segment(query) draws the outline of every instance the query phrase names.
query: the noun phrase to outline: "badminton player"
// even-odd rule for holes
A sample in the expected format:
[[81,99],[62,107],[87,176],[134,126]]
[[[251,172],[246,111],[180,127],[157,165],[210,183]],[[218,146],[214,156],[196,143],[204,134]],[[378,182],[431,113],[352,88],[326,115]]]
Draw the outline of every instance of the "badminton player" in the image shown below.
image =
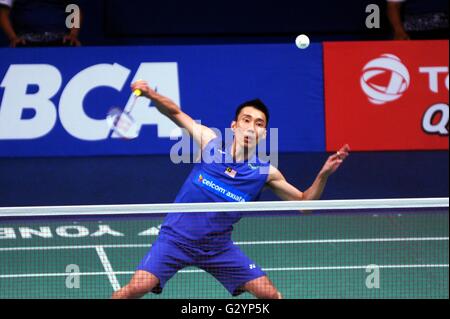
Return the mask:
[[[234,135],[233,142],[225,146],[212,129],[197,123],[177,106],[174,102],[151,89],[145,81],[137,81],[130,86],[133,91],[139,89],[144,97],[151,99],[156,105],[157,109],[182,128],[186,129],[202,150],[204,158],[212,156],[213,160],[202,160],[196,164],[177,195],[175,202],[204,202],[245,201],[257,200],[263,188],[267,187],[283,200],[315,200],[320,198],[329,176],[336,171],[348,155],[349,149],[348,145],[343,146],[339,151],[328,158],[311,186],[304,193],[289,183],[278,169],[266,162],[260,161],[256,153],[256,147],[261,138],[265,138],[269,117],[268,109],[260,99],[245,102],[238,107],[231,125]],[[216,278],[233,297],[246,291],[258,298],[271,299],[278,299],[282,296],[263,270],[240,250],[230,239],[233,226],[241,217],[240,213],[211,213],[169,213],[163,223],[158,237],[147,254],[141,261],[129,283],[113,294],[112,298],[139,298],[148,293],[161,293],[168,280],[184,267],[195,266],[206,271]],[[262,166],[268,173],[261,175]]]

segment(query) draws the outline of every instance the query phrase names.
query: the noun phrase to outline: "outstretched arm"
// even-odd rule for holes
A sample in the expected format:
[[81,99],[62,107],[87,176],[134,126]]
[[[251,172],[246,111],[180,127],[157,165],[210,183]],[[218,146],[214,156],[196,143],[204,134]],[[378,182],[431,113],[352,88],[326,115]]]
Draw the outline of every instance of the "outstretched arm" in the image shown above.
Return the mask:
[[344,145],[338,152],[330,156],[325,163],[311,186],[306,191],[302,192],[288,182],[284,177],[279,170],[272,166],[270,167],[269,176],[267,183],[267,186],[279,197],[283,200],[315,200],[320,198],[322,194],[329,176],[336,171],[348,155],[349,149],[349,145]]
[[200,145],[202,149],[207,145],[210,140],[216,137],[216,135],[213,130],[203,125],[197,123],[187,114],[182,111],[178,105],[168,98],[156,92],[156,91],[149,87],[146,81],[137,81],[131,85],[132,92],[137,89],[141,90],[143,96],[152,100],[159,111],[170,119],[180,127],[186,129],[194,140]]

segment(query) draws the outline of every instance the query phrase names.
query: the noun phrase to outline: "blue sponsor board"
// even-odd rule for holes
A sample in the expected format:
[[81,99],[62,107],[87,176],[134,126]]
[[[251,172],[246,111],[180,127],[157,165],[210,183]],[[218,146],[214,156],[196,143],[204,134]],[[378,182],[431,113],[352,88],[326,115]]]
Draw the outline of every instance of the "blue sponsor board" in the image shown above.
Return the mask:
[[131,113],[140,127],[138,138],[124,140],[111,131],[107,124],[106,115],[112,107],[129,108],[134,100],[129,85],[137,79],[147,80],[151,86],[180,105],[181,109],[203,124],[223,131],[232,123],[236,106],[246,100],[261,98],[268,106],[271,113],[269,127],[278,129],[278,151],[283,152],[325,151],[322,49],[321,44],[313,44],[306,50],[300,50],[293,44],[273,44],[269,45],[218,45],[178,46],[58,48],[0,49],[0,156],[80,156],[105,155],[168,154],[182,133],[176,125],[158,112],[152,102],[145,98],[139,98]]

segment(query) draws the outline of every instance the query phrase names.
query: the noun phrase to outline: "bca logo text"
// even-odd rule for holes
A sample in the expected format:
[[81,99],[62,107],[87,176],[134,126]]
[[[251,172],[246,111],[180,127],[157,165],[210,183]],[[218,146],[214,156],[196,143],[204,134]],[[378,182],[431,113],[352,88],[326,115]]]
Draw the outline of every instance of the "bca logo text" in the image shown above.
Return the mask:
[[[83,101],[87,94],[98,87],[108,87],[120,91],[129,89],[127,79],[132,71],[116,63],[114,64],[99,64],[91,66],[81,71],[70,80],[62,91],[58,108],[50,99],[61,89],[62,75],[57,68],[48,64],[11,64],[0,85],[4,89],[3,98],[0,105],[0,140],[21,139],[36,139],[48,134],[55,126],[58,116],[64,129],[72,136],[81,140],[94,141],[107,139],[110,134],[110,129],[105,119],[95,119],[88,116],[83,109],[95,108],[95,105],[84,105]],[[131,82],[141,79],[147,80],[152,86],[157,86],[160,92],[173,100],[176,104],[180,105],[177,63],[142,63]],[[157,125],[158,131],[158,137],[181,137],[181,131],[178,127],[155,108],[150,106],[151,101],[144,98],[139,98],[131,114],[135,119],[139,127],[143,125]],[[24,109],[34,109],[35,115],[29,119],[22,119]],[[29,85],[35,85],[39,89],[34,93],[26,93]],[[131,93],[125,108],[129,107],[133,98]],[[119,138],[114,132],[110,137]]]

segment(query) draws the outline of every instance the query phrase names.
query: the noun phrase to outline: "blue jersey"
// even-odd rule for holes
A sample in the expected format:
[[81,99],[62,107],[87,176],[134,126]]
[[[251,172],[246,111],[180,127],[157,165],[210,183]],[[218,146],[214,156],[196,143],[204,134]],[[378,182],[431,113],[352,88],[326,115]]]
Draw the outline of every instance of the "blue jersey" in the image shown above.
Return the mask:
[[[257,200],[267,180],[270,162],[263,162],[255,155],[249,160],[237,163],[232,161],[231,152],[231,146],[223,148],[221,138],[215,138],[205,147],[201,162],[197,163],[183,185],[176,198],[175,203],[212,202],[245,202]],[[160,232],[160,236],[166,236],[182,244],[206,248],[213,248],[222,247],[231,244],[231,233],[234,225],[242,217],[240,212],[209,212],[207,213],[169,213],[166,217]]]

